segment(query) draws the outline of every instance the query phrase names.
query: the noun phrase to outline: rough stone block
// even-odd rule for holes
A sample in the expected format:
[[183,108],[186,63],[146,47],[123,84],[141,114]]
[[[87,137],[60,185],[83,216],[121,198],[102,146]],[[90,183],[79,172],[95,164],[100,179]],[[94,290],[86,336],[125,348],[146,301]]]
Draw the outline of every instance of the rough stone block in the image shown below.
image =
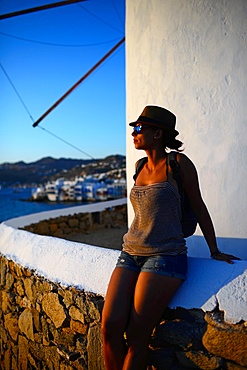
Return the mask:
[[9,311],[11,311],[12,304],[14,303],[13,294],[10,293],[3,290],[1,293],[1,308],[2,312],[7,313]]
[[242,366],[247,367],[247,329],[244,324],[239,324],[235,325],[231,324],[228,324],[223,321],[221,316],[216,316],[212,314],[208,314],[204,317],[208,323],[206,332],[203,337],[203,344],[206,349],[210,352],[216,355],[232,361]]
[[10,335],[13,340],[16,341],[18,336],[18,330],[19,332],[18,325],[18,321],[17,317],[12,316],[12,313],[11,313],[4,315],[4,326],[7,331]]
[[61,305],[59,301],[58,296],[56,293],[48,293],[47,295],[43,297],[42,301],[42,305],[43,309],[49,318],[51,319],[55,326],[57,328],[61,326],[66,318],[66,314],[65,314],[63,306]]
[[11,370],[20,370],[20,369],[17,364],[17,356],[16,358],[13,354],[11,360]]
[[47,366],[48,369],[59,369],[60,365],[60,356],[55,346],[52,346],[48,347],[44,347],[43,349],[44,353],[44,357],[43,361]]
[[37,226],[37,233],[43,235],[48,235],[50,234],[49,223],[46,221],[41,221]]
[[60,355],[61,356],[68,360],[73,362],[75,361],[81,356],[79,352],[69,351],[66,347],[62,346],[58,346],[58,348],[57,350]]
[[49,225],[51,233],[54,234],[58,229],[58,225],[56,223],[52,223]]
[[105,370],[105,368],[102,349],[102,341],[101,330],[100,325],[95,325],[91,327],[90,327],[88,335],[88,343],[87,347],[88,353],[88,370]]
[[235,364],[231,362],[226,361],[225,364],[225,369],[228,370],[243,370],[247,368],[245,367],[243,367],[239,365]]
[[186,369],[192,368],[206,370],[214,370],[219,369],[219,367],[223,365],[223,362],[221,358],[215,356],[211,356],[211,355],[202,351],[187,351],[183,352],[177,352],[176,355],[179,361],[184,367]]
[[247,333],[242,332],[238,332],[230,329],[228,330],[220,330],[217,328],[209,325],[205,334],[203,338],[203,344],[206,349],[210,352],[216,355],[235,362],[240,365],[247,367]]
[[27,296],[27,297],[32,303],[33,297],[32,285],[32,280],[30,279],[25,279],[24,282],[25,292]]
[[58,230],[53,233],[53,236],[60,238],[64,236],[63,230],[59,228]]
[[75,331],[70,328],[66,327],[58,330],[56,331],[57,332],[53,331],[54,341],[57,345],[61,345],[71,347],[71,348],[73,347],[74,349],[76,342],[76,337],[79,335]]
[[7,267],[5,261],[2,259],[1,258],[0,265],[0,286],[4,286],[6,282],[6,275]]
[[26,337],[31,340],[34,341],[33,321],[32,311],[31,313],[30,309],[26,308],[21,314],[19,317],[18,324],[20,331],[25,334]]
[[0,327],[0,341],[1,345],[0,348],[3,348],[3,344],[6,343],[7,343],[7,332],[1,325]]
[[12,274],[8,272],[6,275],[6,283],[5,288],[6,286],[6,291],[8,291],[12,290],[12,287],[14,283],[14,278]]
[[16,264],[15,267],[15,273],[16,277],[20,278],[23,277],[24,271],[24,270],[20,265]]
[[68,223],[71,228],[75,228],[78,227],[79,223],[78,219],[74,218],[73,218],[69,220],[68,219]]
[[63,222],[59,223],[58,227],[59,225],[59,229],[63,229],[61,230],[68,228],[68,224],[66,222]]
[[86,226],[86,225],[85,221],[81,221],[79,224],[79,229],[81,230],[85,230]]
[[48,345],[49,343],[49,332],[48,325],[44,317],[41,317],[40,321],[41,323],[41,328],[43,336],[43,343],[44,345]]
[[38,311],[34,308],[31,308],[31,310],[33,318],[33,324],[36,332],[40,332],[41,330],[40,316]]
[[83,313],[77,308],[75,306],[71,306],[69,309],[69,314],[71,317],[71,318],[84,324],[85,322]]
[[163,340],[165,342],[172,344],[177,345],[185,350],[192,349],[203,349],[202,342],[202,337],[205,330],[204,329],[205,326],[201,326],[194,323],[190,323],[185,321],[177,320],[173,321],[166,321],[162,324],[157,327],[155,331],[155,336],[159,341]]
[[4,356],[4,364],[3,364],[1,365],[1,362],[0,363],[1,367],[2,366],[4,366],[4,369],[11,369],[11,360],[12,356],[11,349],[9,348],[5,351]]
[[18,341],[18,368],[21,370],[27,370],[28,368],[28,356],[29,348],[28,341],[24,336],[20,335],[19,334]]
[[18,295],[22,297],[25,294],[22,281],[17,281],[16,286],[16,291]]
[[63,297],[64,305],[65,303],[66,308],[69,308],[73,303],[73,295],[71,291],[66,290]]
[[86,325],[78,321],[72,320],[70,322],[70,328],[75,332],[79,333],[83,335],[86,335],[88,330],[88,325]]

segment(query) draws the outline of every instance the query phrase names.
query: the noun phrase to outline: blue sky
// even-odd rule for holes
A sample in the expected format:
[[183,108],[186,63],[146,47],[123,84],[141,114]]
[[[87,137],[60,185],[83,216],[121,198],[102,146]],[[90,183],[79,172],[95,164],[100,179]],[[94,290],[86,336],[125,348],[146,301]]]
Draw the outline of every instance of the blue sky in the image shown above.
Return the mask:
[[[113,154],[125,154],[126,147],[125,118],[125,47],[124,43],[97,69],[34,129],[32,124],[104,56],[107,52],[123,38],[125,30],[125,0],[89,0],[79,3],[0,20],[0,112],[0,163],[21,161],[31,162],[47,156],[88,159],[89,157],[100,158]],[[55,2],[55,0],[28,0],[24,2],[19,0],[0,0],[0,14],[3,14],[44,4]],[[72,147],[48,133],[48,131],[74,146]]]

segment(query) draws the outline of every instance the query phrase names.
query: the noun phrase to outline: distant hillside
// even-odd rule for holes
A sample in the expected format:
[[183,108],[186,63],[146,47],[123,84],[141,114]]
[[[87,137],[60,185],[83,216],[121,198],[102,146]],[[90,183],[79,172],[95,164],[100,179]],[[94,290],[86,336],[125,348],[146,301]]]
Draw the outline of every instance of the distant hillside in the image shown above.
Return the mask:
[[41,184],[59,177],[63,177],[67,179],[72,179],[76,176],[83,176],[91,174],[107,172],[114,169],[125,169],[126,164],[126,160],[125,156],[119,155],[112,155],[102,159],[94,159],[85,160],[62,158],[57,159],[50,157],[46,157],[31,163],[26,163],[22,161],[15,163],[6,163],[0,164],[0,183],[2,186],[29,185]]

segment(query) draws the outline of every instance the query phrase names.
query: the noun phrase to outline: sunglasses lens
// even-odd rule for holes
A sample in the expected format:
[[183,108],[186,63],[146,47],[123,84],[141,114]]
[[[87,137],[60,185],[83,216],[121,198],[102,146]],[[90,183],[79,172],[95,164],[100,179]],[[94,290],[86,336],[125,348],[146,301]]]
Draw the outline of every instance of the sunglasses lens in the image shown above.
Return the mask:
[[133,131],[135,134],[139,134],[141,132],[142,126],[135,126],[133,127]]

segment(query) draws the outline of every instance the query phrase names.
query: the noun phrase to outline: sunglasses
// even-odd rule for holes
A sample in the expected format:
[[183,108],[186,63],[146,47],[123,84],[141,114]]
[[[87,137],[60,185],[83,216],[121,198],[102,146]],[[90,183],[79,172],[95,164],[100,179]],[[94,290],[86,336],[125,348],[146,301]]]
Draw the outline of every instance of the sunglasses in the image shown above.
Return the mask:
[[131,133],[137,134],[135,135],[140,134],[141,134],[143,130],[143,128],[150,128],[156,130],[157,130],[157,128],[152,126],[146,125],[140,124],[142,125],[138,125],[133,127],[133,132]]

